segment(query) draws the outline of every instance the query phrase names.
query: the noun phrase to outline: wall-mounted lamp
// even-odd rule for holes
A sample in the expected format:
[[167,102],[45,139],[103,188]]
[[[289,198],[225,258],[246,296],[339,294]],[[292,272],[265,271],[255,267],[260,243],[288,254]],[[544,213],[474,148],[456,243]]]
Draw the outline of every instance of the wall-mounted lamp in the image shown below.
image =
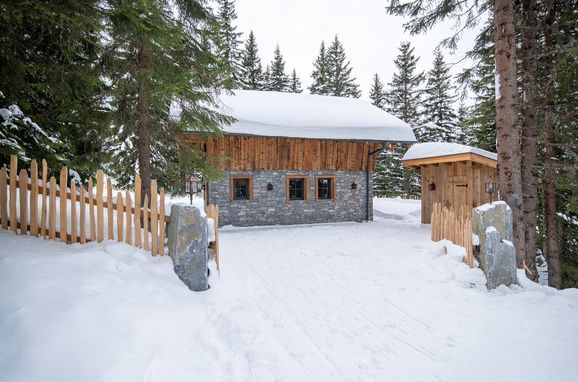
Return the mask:
[[434,182],[433,182],[428,185],[428,189],[431,191],[435,191],[436,190],[436,186]]
[[357,188],[357,184],[354,182],[351,183],[351,188],[352,190],[356,190]]
[[495,184],[491,176],[485,184],[485,192],[489,194],[490,198],[490,205],[492,202],[492,195],[495,191]]
[[199,192],[201,188],[200,179],[199,179],[193,175],[188,175],[185,180],[185,193],[189,194],[190,198],[190,203],[192,204],[193,199],[193,195]]
[[271,191],[273,190],[273,186],[271,182],[270,181],[267,185],[267,191]]

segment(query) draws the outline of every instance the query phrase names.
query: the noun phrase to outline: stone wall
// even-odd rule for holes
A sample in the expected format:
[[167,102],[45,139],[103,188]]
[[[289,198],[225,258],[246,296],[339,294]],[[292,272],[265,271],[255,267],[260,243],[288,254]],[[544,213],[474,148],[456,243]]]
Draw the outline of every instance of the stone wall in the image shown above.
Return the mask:
[[[261,225],[318,223],[348,221],[364,221],[366,217],[366,173],[362,171],[297,171],[275,170],[258,170],[254,171],[226,171],[226,178],[209,184],[209,196],[208,203],[217,204],[220,212],[219,225],[250,226]],[[302,175],[309,178],[309,191],[308,200],[287,202],[286,195],[286,175]],[[253,175],[253,200],[238,200],[230,201],[230,175]],[[336,190],[336,200],[315,200],[315,176],[335,176]],[[369,182],[369,219],[372,220],[372,181],[370,173]],[[267,183],[273,184],[273,190],[267,191]],[[358,188],[352,191],[351,186],[354,181]]]

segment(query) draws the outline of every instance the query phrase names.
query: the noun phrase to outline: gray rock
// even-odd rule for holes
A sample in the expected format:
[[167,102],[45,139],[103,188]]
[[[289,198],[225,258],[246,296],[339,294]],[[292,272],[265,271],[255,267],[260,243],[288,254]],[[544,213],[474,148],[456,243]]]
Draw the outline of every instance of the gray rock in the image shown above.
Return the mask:
[[171,211],[171,221],[168,232],[168,245],[169,255],[173,261],[175,272],[184,283],[193,291],[204,291],[209,288],[207,271],[208,255],[207,243],[208,238],[207,223],[206,217],[201,216],[201,212],[197,207],[182,205],[173,205]]
[[512,212],[509,206],[503,201],[499,201],[492,204],[486,204],[476,208],[473,211],[473,233],[479,237],[480,245],[479,259],[481,268],[484,272],[486,276],[488,289],[493,289],[502,284],[508,286],[512,284],[518,284],[515,249],[511,241],[513,232],[512,221]]

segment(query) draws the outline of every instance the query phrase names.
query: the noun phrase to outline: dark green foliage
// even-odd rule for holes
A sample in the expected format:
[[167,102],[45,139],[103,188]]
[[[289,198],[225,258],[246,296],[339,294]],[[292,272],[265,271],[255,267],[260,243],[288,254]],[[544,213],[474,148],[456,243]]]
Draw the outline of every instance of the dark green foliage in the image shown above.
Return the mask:
[[263,80],[263,71],[260,58],[258,54],[258,49],[255,37],[253,31],[250,31],[248,40],[245,43],[245,47],[241,55],[241,63],[239,79],[242,89],[259,90],[263,89],[264,85]]
[[219,55],[224,61],[229,71],[228,86],[235,86],[240,79],[242,52],[239,46],[241,43],[240,37],[242,33],[236,31],[237,27],[233,24],[237,17],[235,9],[235,0],[218,0],[219,9],[218,14],[219,31],[217,43],[220,47],[219,51]]
[[309,88],[310,94],[316,94],[325,95],[329,93],[327,87],[329,79],[329,73],[326,50],[324,42],[322,41],[317,59],[313,62],[314,69],[311,75],[313,81]]
[[355,78],[351,74],[352,68],[350,67],[350,63],[347,59],[342,43],[339,40],[335,35],[335,39],[327,51],[326,60],[327,58],[328,78],[326,89],[327,89],[327,95],[346,97],[359,98],[361,94],[359,87],[355,82]]
[[[1,2],[0,7],[0,88],[4,96],[1,107],[17,105],[26,117],[30,118],[49,136],[58,138],[61,144],[56,147],[53,142],[40,135],[25,118],[16,117],[17,125],[24,130],[16,134],[22,142],[20,154],[31,159],[47,159],[50,166],[56,168],[65,163],[84,175],[94,172],[105,159],[103,140],[99,138],[106,133],[105,115],[105,104],[102,97],[103,84],[101,78],[99,34],[102,29],[102,10],[99,2],[87,0],[77,1],[35,1]],[[3,158],[10,153],[2,148]]]
[[300,80],[296,73],[296,69],[293,69],[290,81],[289,91],[295,93],[300,93],[303,91]]
[[386,96],[383,83],[381,81],[377,73],[373,76],[373,80],[369,95],[369,97],[372,101],[372,104],[382,109],[385,107],[386,101]]
[[449,70],[440,51],[436,50],[432,69],[428,72],[426,86],[423,92],[423,105],[424,109],[422,115],[425,124],[421,125],[416,132],[420,141],[427,142],[458,142],[461,135],[457,122],[457,116],[453,108],[457,99]]
[[267,90],[284,92],[290,90],[290,80],[288,76],[285,72],[285,63],[279,47],[278,44],[274,52],[274,57],[269,67],[269,72],[267,84]]
[[375,196],[382,197],[396,197],[400,196],[407,197],[416,197],[420,195],[420,189],[419,178],[413,170],[409,170],[403,167],[401,160],[407,148],[400,145],[396,145],[390,150],[383,150],[378,154],[375,172],[373,174],[373,192]]

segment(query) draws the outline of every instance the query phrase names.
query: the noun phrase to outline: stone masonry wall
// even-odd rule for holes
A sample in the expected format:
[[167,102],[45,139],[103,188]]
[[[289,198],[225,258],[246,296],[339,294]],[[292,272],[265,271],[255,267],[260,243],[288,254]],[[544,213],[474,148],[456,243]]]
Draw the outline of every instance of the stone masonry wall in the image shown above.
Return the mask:
[[[366,175],[364,171],[297,171],[275,170],[259,170],[255,171],[226,171],[226,178],[209,184],[209,203],[218,204],[220,213],[219,220],[220,225],[249,226],[261,225],[318,223],[348,221],[364,221],[366,217]],[[230,201],[230,175],[253,175],[253,200],[238,200]],[[291,201],[287,202],[286,195],[286,175],[302,175],[309,178],[309,191],[308,200]],[[336,200],[315,200],[315,177],[323,175],[335,176],[336,190]],[[370,173],[369,182],[369,219],[373,219],[372,204],[372,178]],[[273,191],[267,191],[267,183],[273,184]],[[356,190],[351,189],[352,181],[358,185]]]

